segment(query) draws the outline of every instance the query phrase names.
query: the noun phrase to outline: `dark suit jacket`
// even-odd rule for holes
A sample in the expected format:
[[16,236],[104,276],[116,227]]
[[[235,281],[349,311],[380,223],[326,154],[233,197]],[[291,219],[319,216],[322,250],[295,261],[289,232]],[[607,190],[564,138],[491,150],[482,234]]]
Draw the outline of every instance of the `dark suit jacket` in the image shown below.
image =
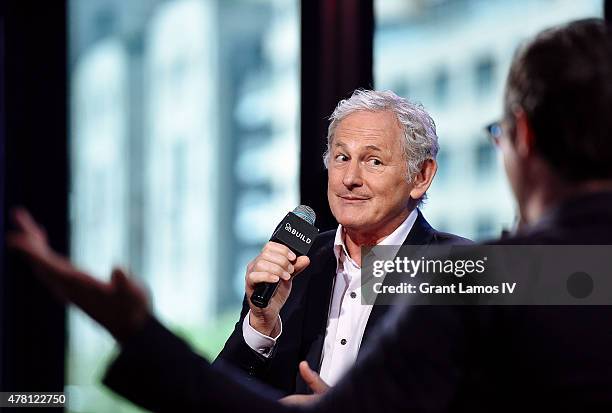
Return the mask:
[[[384,411],[461,412],[571,411],[575,412],[612,411],[612,306],[537,307],[433,306],[395,306],[382,322],[357,365],[314,406],[306,409],[321,412],[380,412]],[[132,401],[157,411],[274,412],[292,412],[303,410],[275,404],[265,389],[242,386],[240,377],[227,370],[219,371],[197,356],[181,341],[152,319],[143,329],[124,345],[122,352],[109,370],[104,383]],[[612,244],[612,193],[600,193],[581,197],[565,203],[525,234],[501,241],[506,244]]]
[[[309,254],[312,264],[294,279],[291,293],[280,314],[283,324],[283,333],[279,338],[271,357],[265,358],[249,347],[244,340],[242,329],[243,319],[250,309],[245,296],[240,318],[215,363],[222,361],[248,373],[248,375],[280,390],[281,394],[311,393],[298,371],[299,361],[307,360],[310,366],[316,370],[320,367],[321,358],[327,324],[328,314],[336,271],[336,260],[333,249],[336,229],[322,233],[318,236]],[[450,234],[437,231],[430,226],[418,209],[418,216],[403,245],[431,245],[469,243],[466,239]],[[367,345],[374,327],[390,307],[376,304],[373,308],[364,331],[361,348]]]

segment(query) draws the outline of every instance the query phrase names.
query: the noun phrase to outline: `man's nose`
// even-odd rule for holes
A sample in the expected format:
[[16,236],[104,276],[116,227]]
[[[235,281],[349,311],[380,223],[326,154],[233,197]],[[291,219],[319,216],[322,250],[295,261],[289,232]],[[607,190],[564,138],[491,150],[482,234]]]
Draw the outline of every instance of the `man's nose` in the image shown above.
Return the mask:
[[348,188],[360,187],[363,183],[362,176],[361,163],[355,160],[351,160],[347,168],[345,169],[345,173],[343,177],[343,184]]

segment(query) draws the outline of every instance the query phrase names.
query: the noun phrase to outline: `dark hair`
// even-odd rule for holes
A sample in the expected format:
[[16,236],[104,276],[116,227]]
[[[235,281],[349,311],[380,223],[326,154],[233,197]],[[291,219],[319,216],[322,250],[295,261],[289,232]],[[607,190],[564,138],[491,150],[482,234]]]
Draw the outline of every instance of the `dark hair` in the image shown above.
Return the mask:
[[507,81],[505,100],[507,118],[512,122],[512,117],[508,116],[514,105],[519,105],[525,111],[534,131],[536,151],[565,179],[572,181],[612,178],[612,29],[602,19],[587,19],[573,22],[544,31],[518,50],[513,60]]

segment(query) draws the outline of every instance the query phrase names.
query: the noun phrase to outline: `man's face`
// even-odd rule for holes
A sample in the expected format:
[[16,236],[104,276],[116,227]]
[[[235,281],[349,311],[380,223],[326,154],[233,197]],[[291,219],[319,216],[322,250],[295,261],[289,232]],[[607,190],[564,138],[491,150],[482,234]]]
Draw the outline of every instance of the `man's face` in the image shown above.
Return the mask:
[[328,201],[332,212],[337,221],[347,229],[366,234],[381,234],[385,236],[392,232],[409,214],[408,204],[413,186],[407,182],[407,167],[401,142],[402,134],[399,124],[394,114],[390,112],[376,112],[360,111],[347,116],[338,124],[331,144],[328,171]]

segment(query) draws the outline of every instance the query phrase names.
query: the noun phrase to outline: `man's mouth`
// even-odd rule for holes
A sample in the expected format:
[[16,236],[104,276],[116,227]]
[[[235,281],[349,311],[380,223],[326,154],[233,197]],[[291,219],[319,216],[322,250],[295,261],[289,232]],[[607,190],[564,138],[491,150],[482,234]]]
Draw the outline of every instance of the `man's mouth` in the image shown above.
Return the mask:
[[353,202],[364,201],[370,199],[369,197],[358,196],[352,195],[339,195],[340,198],[346,201]]

